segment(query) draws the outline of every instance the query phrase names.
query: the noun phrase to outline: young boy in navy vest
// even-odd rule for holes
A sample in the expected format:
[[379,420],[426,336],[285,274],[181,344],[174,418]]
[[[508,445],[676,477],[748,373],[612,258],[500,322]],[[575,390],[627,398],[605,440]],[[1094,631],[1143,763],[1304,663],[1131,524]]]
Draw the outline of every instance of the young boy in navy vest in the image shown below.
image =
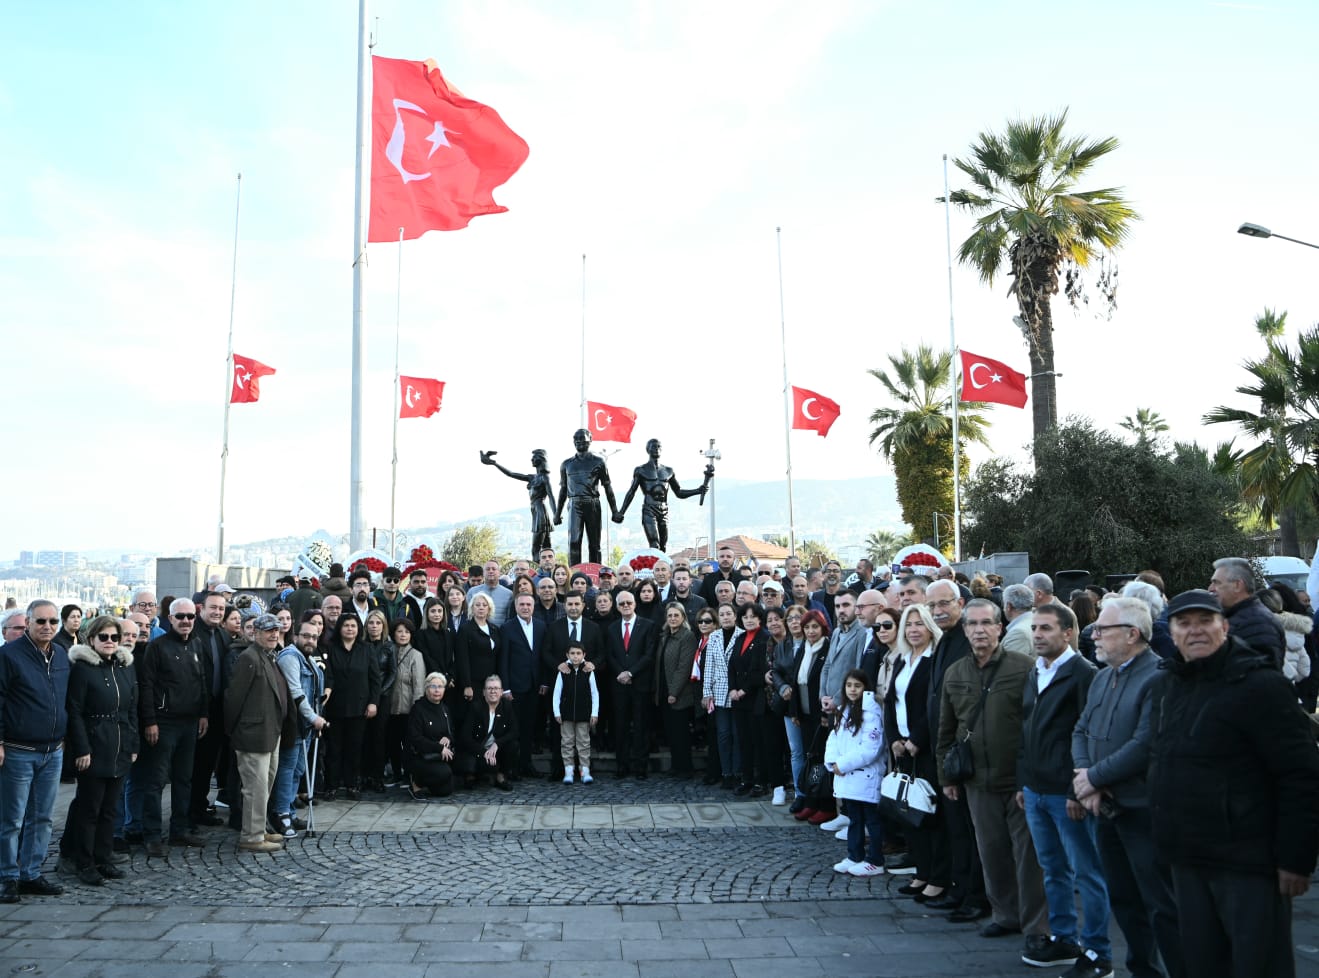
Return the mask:
[[561,751],[565,772],[563,784],[573,784],[576,767],[580,766],[582,784],[590,784],[593,780],[590,771],[590,736],[598,721],[599,709],[599,695],[594,673],[585,669],[585,649],[579,644],[570,644],[566,651],[568,666],[568,672],[557,671],[552,698],[554,716],[561,728]]

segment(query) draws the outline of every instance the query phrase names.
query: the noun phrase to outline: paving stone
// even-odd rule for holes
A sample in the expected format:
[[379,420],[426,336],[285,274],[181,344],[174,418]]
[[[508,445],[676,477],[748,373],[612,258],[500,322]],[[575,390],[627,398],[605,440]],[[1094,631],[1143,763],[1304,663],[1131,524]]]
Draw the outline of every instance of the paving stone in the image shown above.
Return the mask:
[[599,960],[617,961],[621,959],[621,942],[606,940],[561,940],[559,941],[540,941],[528,942],[524,947],[522,956],[526,960],[541,960],[579,962]]
[[677,921],[660,922],[661,933],[666,938],[738,938],[744,936],[739,920],[731,919],[685,919]]
[[125,938],[122,933],[117,939],[99,939],[87,942],[87,946],[78,956],[80,960],[97,961],[111,960],[134,961],[151,961],[160,958],[160,942],[152,938],[141,937],[136,935],[130,939]]
[[260,942],[244,956],[244,960],[251,961],[291,962],[296,961],[326,961],[331,955],[334,946],[326,942],[304,942],[300,943],[278,942]]
[[[336,944],[333,948],[329,960],[351,962],[375,962],[379,964],[389,964],[389,978],[395,978],[394,963],[414,961],[421,942],[399,941],[386,943],[345,941]],[[379,972],[371,978],[379,978]]]
[[[381,969],[375,964],[348,962],[341,965],[334,973],[334,978],[381,978]],[[428,972],[428,966],[424,964],[390,963],[388,971],[388,978],[427,978]],[[447,978],[453,978],[451,971]]]
[[622,940],[621,952],[624,960],[668,960],[709,959],[710,955],[703,940],[694,938],[689,939],[665,937],[657,940]]
[[785,938],[712,938],[704,940],[710,958],[767,958],[796,956],[792,947]]
[[636,962],[606,961],[571,961],[557,960],[550,962],[549,978],[627,978],[638,975]]
[[[459,978],[546,978],[550,973],[550,963],[545,961],[509,961],[496,963],[480,962],[463,964]],[[455,978],[455,970],[450,963],[433,963],[428,966],[425,978]],[[334,978],[340,978],[341,973]]]
[[443,942],[464,941],[474,942],[480,940],[485,925],[476,921],[438,923],[407,925],[402,932],[403,939],[416,942],[435,941]]
[[674,920],[678,919],[678,912],[676,907],[668,905],[644,905],[640,906],[625,906],[621,908],[624,921],[653,921]]
[[562,923],[546,921],[531,921],[527,922],[502,922],[485,924],[480,936],[481,941],[495,940],[540,941],[558,941],[564,938],[564,927]]
[[488,942],[473,940],[469,941],[430,941],[422,942],[416,954],[415,961],[472,962],[501,961],[516,961],[521,959],[523,946],[520,942]]
[[726,960],[696,959],[672,960],[638,960],[637,964],[640,978],[733,978],[732,964]]

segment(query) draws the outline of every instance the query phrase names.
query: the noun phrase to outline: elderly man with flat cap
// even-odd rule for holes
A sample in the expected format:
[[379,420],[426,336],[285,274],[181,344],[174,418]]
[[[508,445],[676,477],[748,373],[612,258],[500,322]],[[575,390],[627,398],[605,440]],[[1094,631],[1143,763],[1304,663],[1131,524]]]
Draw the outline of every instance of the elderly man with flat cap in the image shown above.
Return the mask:
[[1311,725],[1298,705],[1294,689],[1265,652],[1259,652],[1231,635],[1220,599],[1208,590],[1191,590],[1177,595],[1168,606],[1169,627],[1180,656],[1163,661],[1163,674],[1152,691],[1152,752],[1148,781],[1155,847],[1162,860],[1170,866],[1187,974],[1259,978],[1291,978],[1295,973],[1291,927],[1292,899],[1307,891],[1319,848],[1319,755]]

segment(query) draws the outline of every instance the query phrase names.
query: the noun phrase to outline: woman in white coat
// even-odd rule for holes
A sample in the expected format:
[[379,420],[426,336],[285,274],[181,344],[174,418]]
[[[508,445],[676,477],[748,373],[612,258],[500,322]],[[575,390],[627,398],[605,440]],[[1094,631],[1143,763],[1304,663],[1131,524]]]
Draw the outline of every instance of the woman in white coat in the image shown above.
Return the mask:
[[846,675],[843,686],[845,703],[840,718],[826,745],[825,764],[834,775],[834,793],[842,801],[843,813],[851,819],[847,831],[847,858],[834,866],[835,871],[861,877],[883,875],[882,832],[879,811],[880,787],[884,772],[883,719],[882,707],[874,702],[872,685],[863,670],[853,669]]

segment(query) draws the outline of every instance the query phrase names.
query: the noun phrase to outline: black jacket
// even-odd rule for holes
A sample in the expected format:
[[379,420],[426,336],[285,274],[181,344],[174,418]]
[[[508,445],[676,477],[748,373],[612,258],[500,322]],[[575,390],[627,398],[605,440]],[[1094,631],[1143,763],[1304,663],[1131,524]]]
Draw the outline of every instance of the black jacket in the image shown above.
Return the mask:
[[1154,841],[1161,855],[1170,863],[1204,866],[1272,877],[1279,868],[1309,877],[1315,869],[1319,827],[1319,754],[1310,722],[1297,704],[1293,687],[1266,656],[1253,653],[1230,633],[1224,645],[1208,658],[1187,662],[1180,658],[1164,660],[1152,691],[1153,738],[1149,782]]
[[1018,787],[1027,787],[1040,794],[1074,796],[1071,787],[1073,774],[1072,743],[1073,730],[1086,704],[1091,683],[1097,672],[1096,667],[1077,653],[1057,668],[1057,673],[1042,693],[1037,691],[1037,672],[1027,676],[1023,696],[1023,729],[1016,767]]
[[900,739],[910,739],[918,747],[918,756],[931,754],[934,745],[931,736],[931,726],[928,715],[928,694],[933,656],[917,658],[914,672],[909,680],[904,698],[909,738],[903,738],[897,726],[896,703],[896,678],[905,670],[907,661],[906,656],[900,656],[884,702],[884,744],[888,747]]
[[728,669],[730,692],[735,689],[742,690],[745,695],[732,703],[733,710],[751,710],[758,714],[764,713],[767,703],[765,674],[770,668],[768,634],[764,628],[758,628],[744,652],[742,647],[746,637],[745,633],[737,636],[729,652]]
[[819,717],[820,711],[819,687],[821,674],[829,653],[830,640],[828,635],[824,635],[820,646],[816,651],[808,676],[809,695],[803,700],[797,680],[807,645],[804,640],[798,643],[793,660],[787,671],[776,676],[776,681],[781,679],[780,688],[784,684],[791,684],[794,693],[789,701],[787,715],[802,720]]
[[1253,595],[1225,611],[1231,635],[1257,652],[1270,658],[1276,668],[1282,669],[1286,647],[1285,634],[1276,616],[1266,608],[1257,596]]
[[436,705],[423,696],[412,705],[408,715],[407,746],[410,752],[419,757],[431,754],[440,754],[443,746],[440,739],[447,738],[456,759],[458,751],[458,739],[449,709],[443,700]]
[[639,616],[634,616],[627,650],[623,646],[623,625],[621,620],[609,624],[604,630],[606,654],[612,676],[616,679],[621,672],[627,671],[632,673],[632,686],[639,691],[650,691],[653,686],[653,661],[654,634],[651,622]]
[[144,727],[157,724],[163,718],[193,720],[209,715],[211,693],[207,654],[200,637],[193,632],[185,641],[171,627],[164,634],[149,642],[141,659],[136,663],[139,688],[138,706],[141,723]]
[[[554,622],[548,629],[548,640],[545,645],[541,660],[542,670],[542,683],[552,686],[555,674],[560,664],[566,661],[569,639],[569,620],[565,617]],[[586,661],[592,663],[598,668],[604,664],[605,657],[602,632],[599,625],[584,616],[578,620],[579,642],[586,652]],[[597,677],[598,684],[602,677]]]
[[461,750],[470,755],[480,756],[485,750],[484,744],[489,733],[493,732],[494,739],[501,755],[506,751],[517,751],[518,732],[515,712],[511,701],[502,698],[497,707],[493,730],[489,729],[489,708],[483,699],[475,699],[469,704],[458,739]]
[[481,703],[482,689],[486,678],[497,673],[499,654],[502,648],[502,640],[499,627],[487,622],[489,636],[481,631],[475,620],[470,619],[460,628],[454,648],[459,691],[470,687],[473,691],[472,704]]
[[937,743],[940,718],[943,679],[949,667],[964,657],[971,655],[970,643],[965,634],[962,620],[959,618],[957,623],[945,629],[932,657],[927,702],[927,716],[931,729],[930,737],[932,743]]
[[332,640],[327,657],[325,675],[325,689],[331,693],[322,714],[330,719],[349,717],[364,717],[368,705],[375,704],[378,711],[381,700],[381,680],[378,659],[373,650],[364,642],[356,642],[351,650],[346,650],[340,642]]
[[126,776],[131,766],[131,757],[139,751],[139,736],[137,719],[138,691],[132,653],[120,648],[110,659],[104,659],[88,646],[76,645],[67,652],[71,667],[68,690],[68,736],[65,755],[75,758],[91,754],[91,763],[85,774],[99,778],[116,778]]
[[415,631],[413,638],[413,646],[420,652],[427,673],[438,672],[443,674],[456,684],[455,640],[447,626],[435,629],[429,627]]

